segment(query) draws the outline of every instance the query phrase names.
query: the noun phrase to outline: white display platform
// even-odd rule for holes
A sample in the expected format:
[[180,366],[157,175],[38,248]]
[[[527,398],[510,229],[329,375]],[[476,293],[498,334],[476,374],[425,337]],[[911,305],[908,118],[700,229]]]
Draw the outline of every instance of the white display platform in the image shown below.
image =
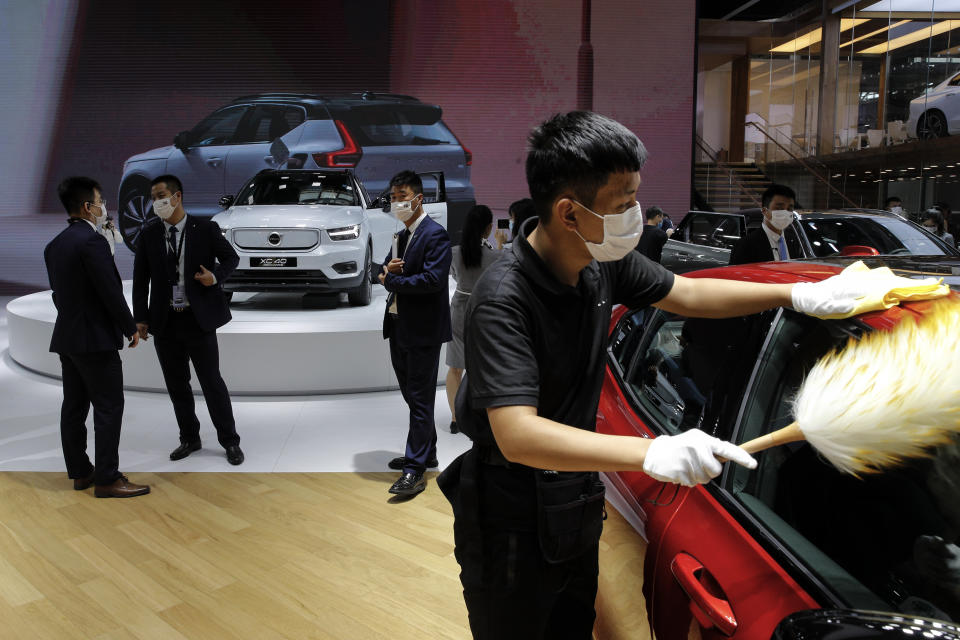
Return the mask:
[[[298,395],[342,393],[396,389],[398,385],[390,361],[388,342],[381,337],[386,292],[381,286],[373,286],[374,299],[367,307],[351,307],[343,300],[334,308],[324,308],[330,303],[317,297],[291,294],[236,294],[231,305],[233,320],[218,330],[221,372],[232,395]],[[59,357],[48,351],[56,314],[50,290],[17,298],[8,303],[9,353],[13,360],[27,369],[57,378],[61,376]],[[166,392],[152,340],[122,351],[124,385],[127,389]],[[440,384],[447,374],[442,350],[437,380]],[[122,286],[129,305],[131,299],[131,282],[126,280]],[[194,374],[192,385],[198,394],[199,387]],[[451,280],[451,295],[455,283]]]

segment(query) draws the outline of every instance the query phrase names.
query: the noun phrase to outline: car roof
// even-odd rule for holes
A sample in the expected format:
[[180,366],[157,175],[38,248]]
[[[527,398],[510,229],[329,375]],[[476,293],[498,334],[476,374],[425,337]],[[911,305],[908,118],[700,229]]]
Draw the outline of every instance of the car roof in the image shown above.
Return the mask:
[[[858,217],[869,217],[874,218],[878,217],[902,220],[903,218],[893,213],[884,210],[861,208],[838,208],[836,209],[800,209],[795,212],[803,219],[825,219],[833,216]],[[754,219],[762,216],[761,208],[750,208],[732,212],[714,212],[691,210],[687,214],[702,213],[720,215],[741,215],[749,219]]]
[[[781,262],[757,263],[726,266],[684,273],[682,277],[703,278],[715,278],[759,283],[788,284],[803,282],[817,282],[837,274],[844,268],[859,260],[871,268],[887,266],[897,275],[916,279],[930,277],[940,278],[954,289],[960,290],[960,258],[953,256],[924,256],[905,255],[877,257],[856,256],[804,259]],[[907,314],[918,316],[923,314],[929,305],[922,302],[916,302],[893,307],[885,311],[867,313],[857,317],[874,328],[889,328]]]
[[364,92],[320,94],[285,92],[276,92],[246,95],[233,99],[231,103],[246,102],[272,102],[279,101],[321,105],[336,103],[346,106],[353,104],[385,104],[409,103],[424,104],[419,100],[412,96],[401,94],[362,91]]

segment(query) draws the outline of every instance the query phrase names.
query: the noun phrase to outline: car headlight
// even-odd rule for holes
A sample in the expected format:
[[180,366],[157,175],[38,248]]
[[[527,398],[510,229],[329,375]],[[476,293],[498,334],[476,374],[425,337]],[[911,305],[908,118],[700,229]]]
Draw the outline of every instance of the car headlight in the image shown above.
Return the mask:
[[327,233],[330,238],[335,241],[342,240],[350,240],[357,239],[360,234],[360,224],[331,229],[327,229]]
[[230,230],[229,227],[227,227],[221,224],[217,224],[223,236],[227,236]]

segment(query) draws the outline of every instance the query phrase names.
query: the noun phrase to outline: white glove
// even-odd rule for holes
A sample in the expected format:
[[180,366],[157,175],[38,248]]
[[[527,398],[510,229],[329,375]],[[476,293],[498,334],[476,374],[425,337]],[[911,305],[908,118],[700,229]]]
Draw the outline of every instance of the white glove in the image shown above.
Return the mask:
[[791,292],[792,306],[796,311],[809,315],[823,318],[848,315],[852,313],[855,307],[857,300],[876,288],[876,283],[859,278],[846,276],[842,273],[818,282],[803,282],[795,284]]
[[656,480],[690,486],[706,483],[721,473],[722,467],[719,457],[735,462],[751,470],[757,466],[757,461],[741,448],[729,442],[717,439],[697,429],[693,429],[676,436],[658,436],[651,443],[645,457],[643,471]]

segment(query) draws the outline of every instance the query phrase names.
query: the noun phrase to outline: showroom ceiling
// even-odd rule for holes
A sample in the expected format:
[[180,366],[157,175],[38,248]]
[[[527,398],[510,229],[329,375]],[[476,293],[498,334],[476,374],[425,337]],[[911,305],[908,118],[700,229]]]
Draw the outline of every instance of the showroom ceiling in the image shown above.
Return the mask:
[[795,20],[799,15],[821,11],[822,3],[818,1],[802,0],[701,0],[699,4],[700,18],[705,19],[716,19],[746,21],[768,21]]

